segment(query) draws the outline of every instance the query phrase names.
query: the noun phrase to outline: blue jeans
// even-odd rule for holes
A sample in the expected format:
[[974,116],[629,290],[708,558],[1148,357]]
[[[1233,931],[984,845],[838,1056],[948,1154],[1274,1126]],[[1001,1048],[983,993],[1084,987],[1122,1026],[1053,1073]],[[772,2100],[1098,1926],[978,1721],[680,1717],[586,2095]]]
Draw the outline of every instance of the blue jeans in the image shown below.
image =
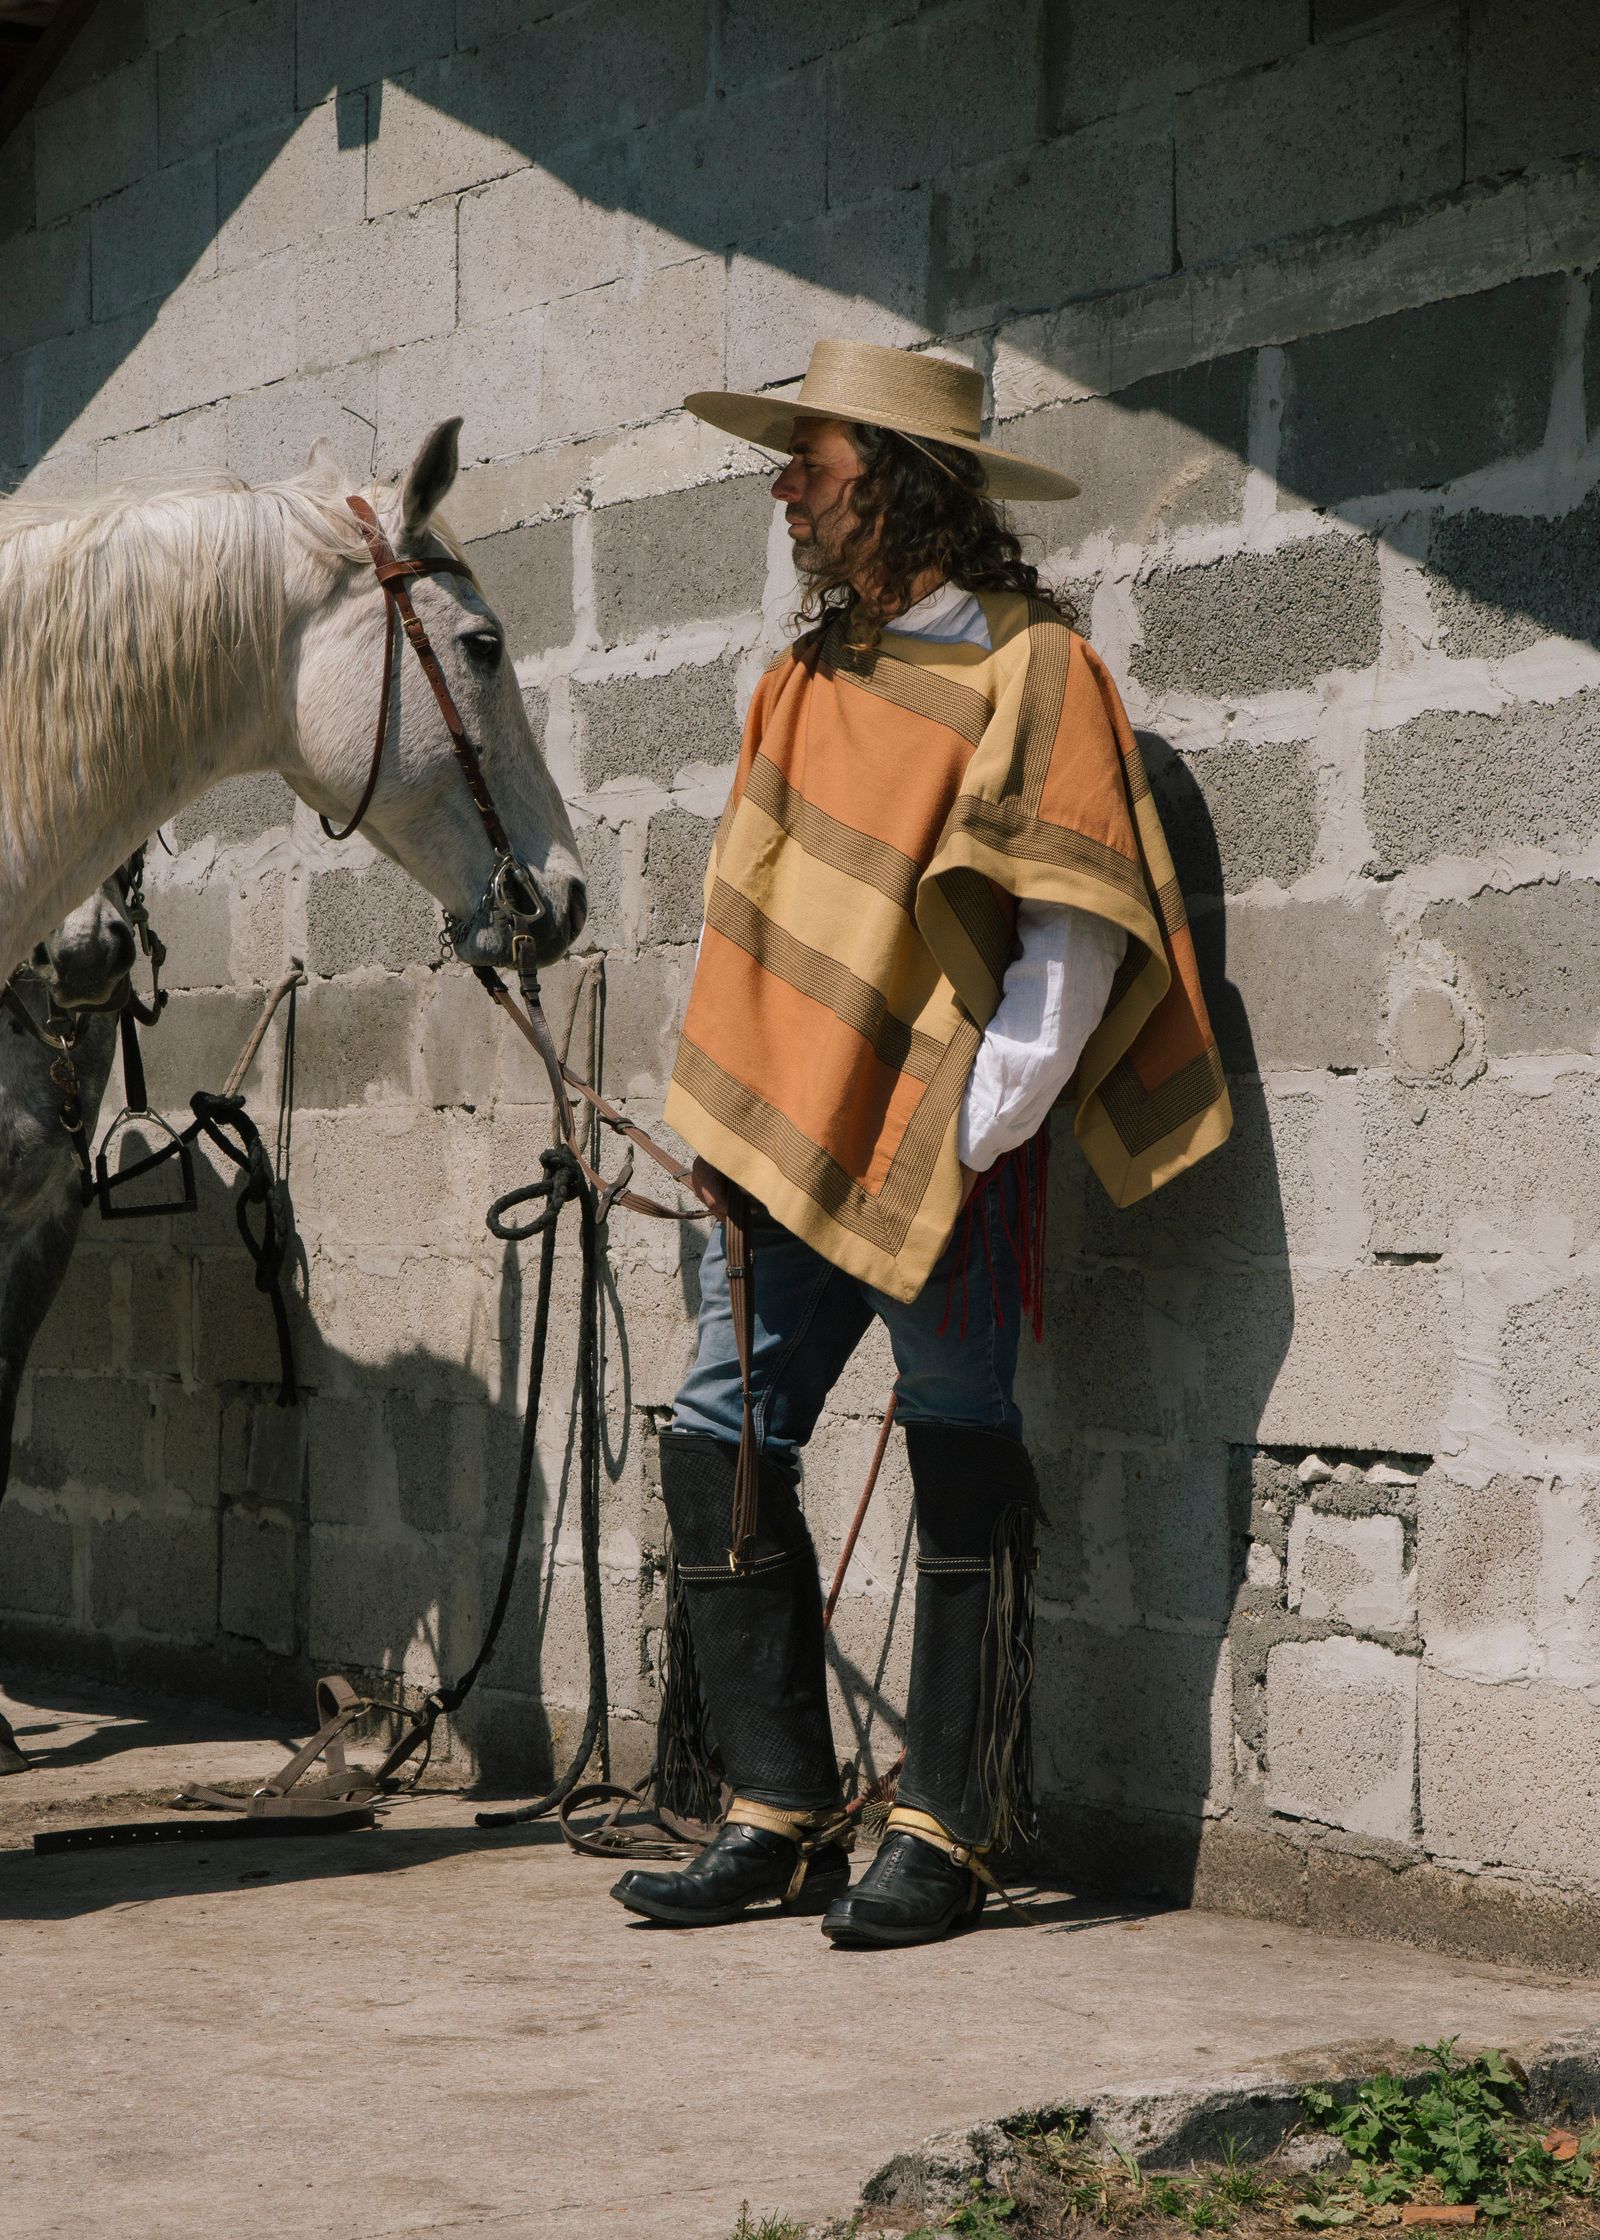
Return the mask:
[[[751,1200],[755,1322],[752,1391],[758,1435],[766,1458],[793,1476],[798,1453],[810,1437],[824,1403],[875,1314],[887,1327],[896,1365],[899,1421],[954,1422],[1020,1438],[1022,1421],[1012,1393],[1022,1316],[1020,1271],[1012,1238],[1020,1233],[1020,1186],[1014,1163],[1007,1161],[984,1181],[916,1300],[902,1303],[834,1267]],[[676,1398],[672,1428],[738,1443],[742,1417],[740,1373],[732,1321],[722,1229],[717,1223],[701,1263],[701,1297],[695,1361]]]

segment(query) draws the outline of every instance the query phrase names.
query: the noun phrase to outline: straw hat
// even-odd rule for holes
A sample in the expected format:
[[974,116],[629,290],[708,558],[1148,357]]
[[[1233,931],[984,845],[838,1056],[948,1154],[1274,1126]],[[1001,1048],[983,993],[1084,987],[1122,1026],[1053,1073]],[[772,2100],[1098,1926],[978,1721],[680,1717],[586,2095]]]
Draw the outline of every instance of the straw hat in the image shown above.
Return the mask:
[[874,426],[965,450],[983,463],[987,494],[998,499],[1054,500],[1077,496],[1080,486],[1066,475],[980,441],[985,387],[982,375],[972,368],[929,355],[861,342],[823,340],[816,342],[801,389],[795,398],[734,392],[695,392],[684,399],[684,408],[715,427],[771,450],[789,450],[795,422],[802,417],[825,417]]

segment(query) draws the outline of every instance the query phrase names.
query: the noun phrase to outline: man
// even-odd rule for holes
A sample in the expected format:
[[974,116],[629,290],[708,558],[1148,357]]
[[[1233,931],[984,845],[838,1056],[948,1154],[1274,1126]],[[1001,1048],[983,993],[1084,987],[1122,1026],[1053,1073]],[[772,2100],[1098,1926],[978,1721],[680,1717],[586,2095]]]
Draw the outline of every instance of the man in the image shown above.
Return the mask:
[[[662,1482],[705,1715],[734,1796],[717,1836],[682,1872],[625,1874],[613,1893],[634,1912],[681,1925],[728,1921],[764,1900],[814,1910],[837,1945],[915,1944],[972,1921],[984,1902],[985,1856],[1025,1826],[1031,1576],[1037,1495],[1012,1388],[1022,1314],[1041,1327],[1045,1115],[1070,1086],[1079,1142],[1116,1203],[1131,1203],[1224,1141],[1231,1115],[1170,860],[1115,685],[1002,523],[996,500],[1075,496],[1068,478],[981,442],[982,377],[940,359],[868,345],[819,342],[798,399],[701,392],[685,402],[712,425],[792,455],[773,486],[793,543],[810,627],[758,686],[707,876],[705,930],[666,1113],[696,1154],[696,1188],[730,1223],[705,1252],[696,1358],[660,1444]],[[857,1886],[838,1836],[839,1774],[827,1708],[818,1564],[796,1493],[798,1459],[829,1391],[875,1314],[888,1325],[917,1508],[918,1584],[903,1768],[885,1839]],[[754,1316],[740,1328],[746,1246],[754,1261]]]

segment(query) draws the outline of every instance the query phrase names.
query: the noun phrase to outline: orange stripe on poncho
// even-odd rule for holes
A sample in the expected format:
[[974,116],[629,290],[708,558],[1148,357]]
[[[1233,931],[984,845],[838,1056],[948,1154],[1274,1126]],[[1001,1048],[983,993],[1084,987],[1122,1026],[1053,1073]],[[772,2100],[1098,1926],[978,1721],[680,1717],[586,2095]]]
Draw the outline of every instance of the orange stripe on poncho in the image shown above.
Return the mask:
[[1131,937],[1106,1008],[1069,1085],[1079,1143],[1113,1200],[1126,1206],[1178,1174],[1226,1140],[1232,1116],[1179,889],[1136,743],[1111,677],[1092,648],[1047,607],[1014,594],[982,594],[993,649],[884,634],[875,649],[849,647],[838,624],[787,654],[761,681],[749,711],[738,769],[706,876],[706,931],[665,1111],[670,1126],[829,1261],[899,1299],[915,1298],[951,1232],[962,1190],[956,1144],[960,1101],[1013,948],[1019,900],[1069,904],[1115,922]]

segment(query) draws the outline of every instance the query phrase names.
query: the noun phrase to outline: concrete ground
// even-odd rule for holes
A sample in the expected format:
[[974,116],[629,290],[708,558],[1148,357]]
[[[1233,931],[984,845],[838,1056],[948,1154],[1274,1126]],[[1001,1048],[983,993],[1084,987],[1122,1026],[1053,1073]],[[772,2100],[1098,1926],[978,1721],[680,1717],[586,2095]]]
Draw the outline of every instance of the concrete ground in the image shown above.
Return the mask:
[[480,1832],[465,1796],[437,1792],[396,1806],[376,1832],[40,1857],[29,1848],[37,1826],[161,1815],[179,1781],[259,1779],[279,1761],[271,1731],[234,1715],[51,1685],[1,1702],[39,1765],[0,1784],[0,1924],[6,2027],[0,2037],[0,2202],[17,2240],[215,2240],[380,2240],[408,2234],[623,2235],[629,2240],[726,2240],[742,2204],[804,2218],[847,2212],[868,2173],[924,2136],[1016,2110],[1301,2057],[1311,2072],[1377,2040],[1539,2044],[1592,2022],[1595,1986],[1202,1914],[1125,1911],[1047,1894],[1041,1931],[992,1914],[972,1935],[922,1952],[835,1954],[807,1919],[756,1922],[688,1936],[635,1925],[606,1897],[614,1869],[569,1853],[551,1828]]

